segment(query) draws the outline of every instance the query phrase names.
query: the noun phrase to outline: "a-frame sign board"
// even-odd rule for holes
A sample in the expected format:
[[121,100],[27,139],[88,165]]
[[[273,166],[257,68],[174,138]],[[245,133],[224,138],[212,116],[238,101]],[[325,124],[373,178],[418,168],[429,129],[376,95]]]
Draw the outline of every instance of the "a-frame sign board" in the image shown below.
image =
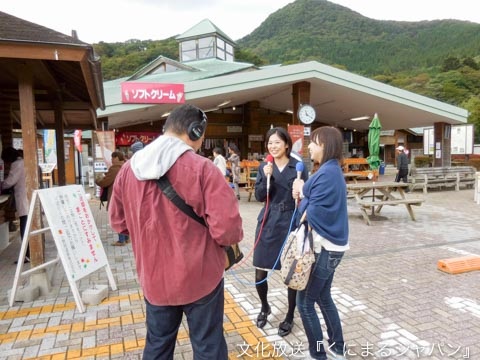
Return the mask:
[[[85,312],[85,307],[82,301],[76,282],[94,272],[104,268],[107,274],[110,286],[113,291],[117,289],[115,281],[110,267],[90,208],[83,187],[79,184],[38,190],[33,192],[27,223],[13,285],[8,305],[13,306],[20,278],[54,265],[60,260],[63,266],[75,299],[79,312]],[[41,265],[22,272],[23,262],[26,252],[29,237],[49,231],[51,232],[58,251],[58,257]],[[38,200],[46,216],[46,223],[44,228],[31,231],[34,208]]]

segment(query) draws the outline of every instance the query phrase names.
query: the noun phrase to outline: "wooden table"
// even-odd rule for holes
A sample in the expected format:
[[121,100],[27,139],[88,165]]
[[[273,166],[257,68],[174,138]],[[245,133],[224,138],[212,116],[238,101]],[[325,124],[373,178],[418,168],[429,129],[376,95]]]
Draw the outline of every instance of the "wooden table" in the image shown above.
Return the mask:
[[343,174],[344,178],[347,183],[354,182],[352,183],[357,183],[357,178],[362,176],[357,173],[351,172],[346,172],[344,173]]
[[[371,225],[371,215],[379,214],[382,208],[387,205],[392,206],[401,205],[405,205],[411,219],[415,221],[415,218],[412,205],[420,205],[426,200],[422,197],[414,196],[406,196],[404,189],[408,188],[409,184],[405,183],[389,182],[358,182],[360,183],[347,184],[347,189],[349,194],[353,194],[353,197],[360,208],[365,221],[369,225]],[[371,210],[371,214],[368,213],[367,210]]]

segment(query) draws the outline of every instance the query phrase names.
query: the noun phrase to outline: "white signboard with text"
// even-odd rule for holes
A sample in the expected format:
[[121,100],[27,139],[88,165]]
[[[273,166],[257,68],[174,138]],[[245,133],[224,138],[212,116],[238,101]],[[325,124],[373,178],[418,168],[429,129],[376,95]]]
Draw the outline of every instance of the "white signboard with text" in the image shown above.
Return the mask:
[[39,196],[61,259],[68,277],[76,281],[107,265],[108,261],[90,208],[83,189],[81,185],[72,185],[46,189],[38,192]]
[[[474,128],[473,124],[468,124],[464,125],[451,125],[449,133],[445,135],[450,137],[451,145],[451,155],[462,155],[473,154],[474,144]],[[423,143],[424,143],[424,155],[430,155],[434,154],[434,150],[440,150],[439,148],[435,149],[434,144],[434,128],[425,128],[424,131]]]
[[[81,312],[85,312],[85,307],[81,299],[76,282],[96,271],[105,268],[111,289],[116,291],[116,284],[97,228],[84,190],[81,185],[70,185],[38,190],[33,192],[25,233],[22,243],[20,259],[24,259],[30,235],[51,231],[58,253],[58,258],[38,266],[38,268],[46,268],[52,266],[61,261],[75,299],[77,306]],[[37,200],[39,201],[45,215],[45,228],[37,230],[32,230],[32,220]],[[22,262],[20,261],[17,267],[9,306],[13,305],[20,277],[29,275],[36,271],[35,267],[22,273]]]

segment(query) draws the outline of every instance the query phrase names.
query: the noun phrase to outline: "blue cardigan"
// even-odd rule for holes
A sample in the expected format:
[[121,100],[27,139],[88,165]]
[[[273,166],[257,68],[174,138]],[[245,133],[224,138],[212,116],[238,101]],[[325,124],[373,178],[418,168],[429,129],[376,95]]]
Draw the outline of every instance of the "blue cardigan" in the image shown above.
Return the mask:
[[315,174],[310,177],[308,181],[304,184],[303,191],[305,197],[301,202],[299,216],[307,209],[307,219],[310,226],[320,235],[334,244],[342,246],[348,244],[349,231],[347,205],[347,194],[345,182],[341,168],[338,163],[338,161],[333,159],[328,161],[321,166]]

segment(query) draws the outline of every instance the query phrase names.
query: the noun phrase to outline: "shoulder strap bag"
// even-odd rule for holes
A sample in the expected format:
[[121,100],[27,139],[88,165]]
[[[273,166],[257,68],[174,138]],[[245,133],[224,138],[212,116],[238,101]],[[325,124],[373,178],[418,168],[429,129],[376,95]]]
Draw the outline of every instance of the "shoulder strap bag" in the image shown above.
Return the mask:
[[308,224],[306,218],[306,210],[301,219],[298,227],[290,233],[287,239],[281,255],[281,277],[285,285],[294,290],[304,290],[308,283],[313,264],[315,263],[315,256],[313,248],[313,242],[312,229]]
[[[192,207],[185,202],[183,198],[180,197],[166,176],[163,176],[156,181],[158,186],[167,197],[171,201],[183,212],[190,217],[202,225],[208,227],[204,219],[196,214]],[[225,270],[229,270],[233,265],[241,261],[244,256],[240,249],[238,244],[233,244],[233,245],[224,247],[226,254],[226,259]]]

